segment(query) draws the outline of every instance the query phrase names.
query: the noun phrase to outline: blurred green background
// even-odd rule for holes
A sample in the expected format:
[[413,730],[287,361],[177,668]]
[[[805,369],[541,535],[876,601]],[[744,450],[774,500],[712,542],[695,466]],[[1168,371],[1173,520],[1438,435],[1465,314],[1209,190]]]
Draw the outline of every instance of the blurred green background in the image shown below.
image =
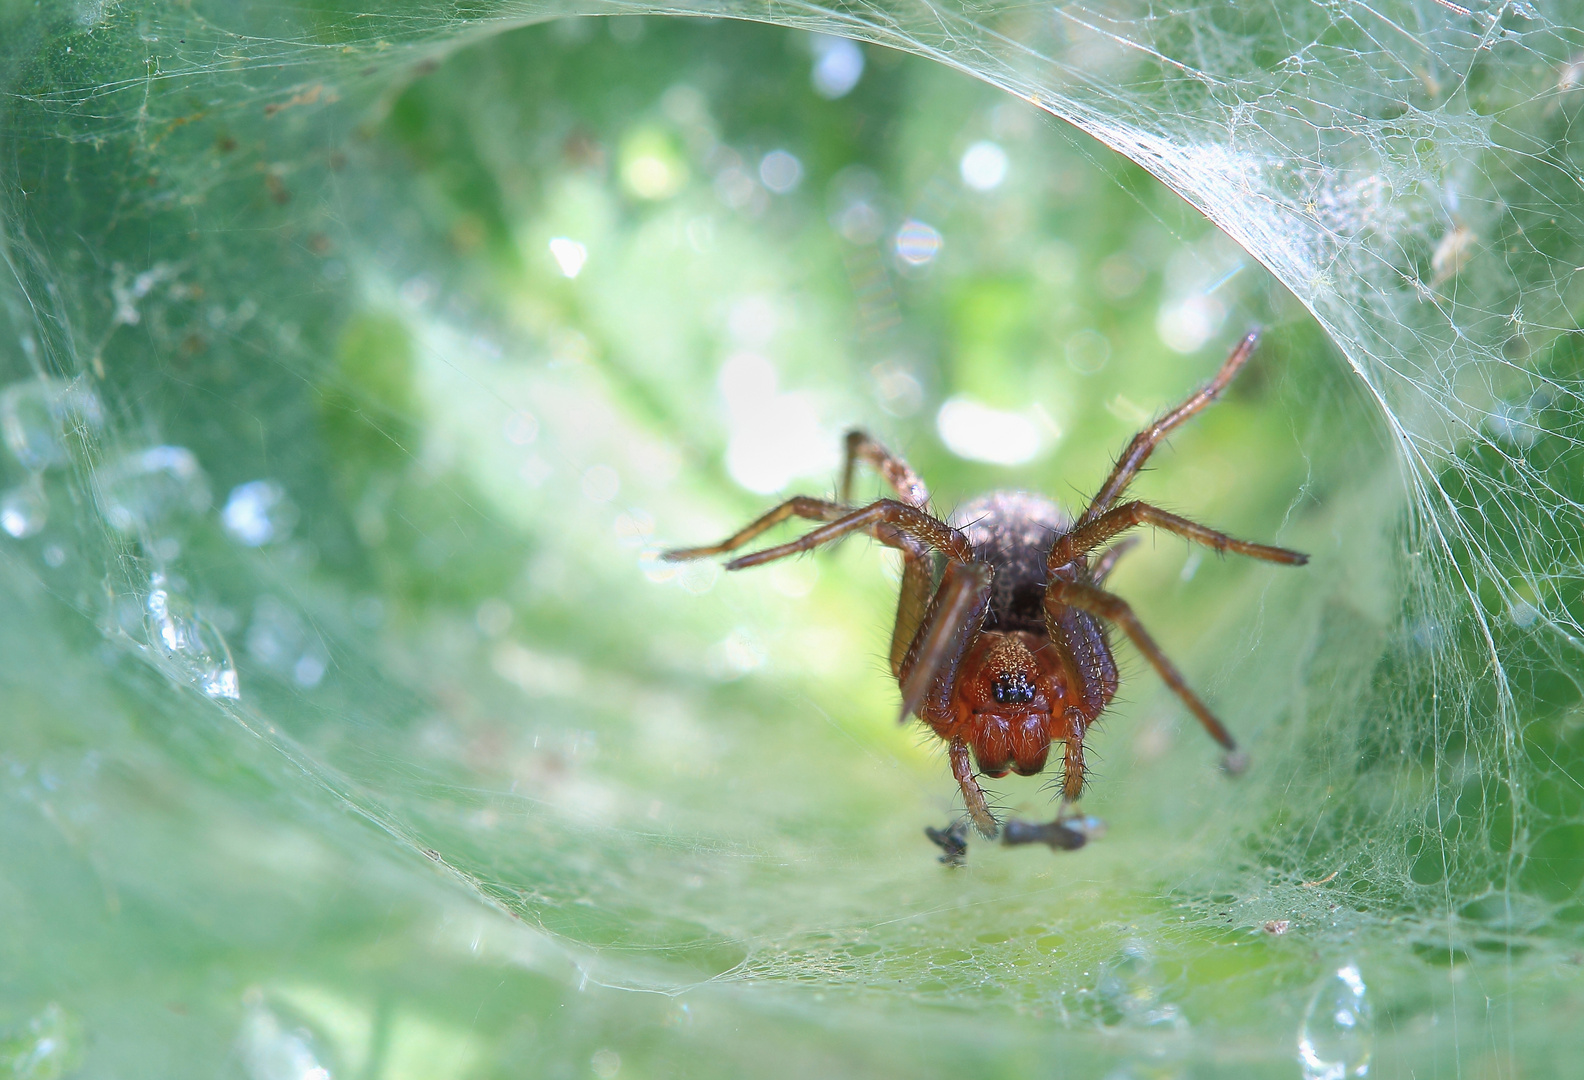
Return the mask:
[[[1576,334],[1530,332],[1500,381],[1408,411],[1274,277],[1138,164],[949,64],[798,28],[625,14],[513,28],[424,11],[404,38],[401,15],[85,4],[5,13],[3,441],[0,786],[0,1075],[338,1077],[1548,1075],[1575,1054],[1584,806],[1571,636]],[[788,493],[831,491],[845,429],[860,424],[909,457],[943,509],[999,486],[1083,502],[1133,431],[1203,381],[1251,324],[1267,336],[1233,391],[1158,454],[1139,495],[1234,533],[1312,552],[1301,571],[1206,557],[1169,537],[1147,538],[1112,579],[1253,755],[1250,773],[1231,782],[1195,723],[1125,646],[1123,692],[1092,739],[1091,812],[1109,831],[1076,855],[975,845],[963,870],[941,867],[923,833],[960,809],[939,745],[896,724],[886,660],[897,567],[866,540],[743,575],[658,562],[658,549],[716,539]],[[1483,434],[1446,439],[1447,457],[1400,455],[1470,402],[1484,408]],[[1455,229],[1410,257],[1442,289],[1469,259]],[[1015,777],[991,785],[1005,812],[1048,814],[1049,786]]]

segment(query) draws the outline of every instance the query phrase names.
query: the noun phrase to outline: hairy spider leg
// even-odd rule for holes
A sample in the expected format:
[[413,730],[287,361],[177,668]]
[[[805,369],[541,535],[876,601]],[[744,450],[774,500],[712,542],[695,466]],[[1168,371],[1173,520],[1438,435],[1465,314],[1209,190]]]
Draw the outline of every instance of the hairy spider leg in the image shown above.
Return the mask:
[[1215,400],[1249,359],[1258,343],[1260,332],[1256,329],[1248,332],[1233,349],[1213,379],[1176,408],[1136,435],[1076,524],[1080,527],[1100,517],[1122,493],[1143,466],[1153,450],[1163,438]]
[[922,510],[894,500],[882,499],[856,510],[843,507],[844,516],[813,530],[796,540],[742,556],[727,563],[726,570],[738,570],[760,565],[815,548],[858,531],[868,532],[883,540],[894,534],[942,552],[950,559],[963,563],[973,562],[974,554],[971,544],[963,533]]
[[793,517],[825,522],[836,521],[852,510],[843,504],[797,495],[765,513],[731,536],[717,544],[692,548],[667,551],[660,556],[667,561],[685,561],[721,554],[735,550],[776,525]]
[[[983,615],[989,600],[991,567],[975,561],[972,546],[960,531],[917,508],[885,498],[818,528],[796,540],[734,559],[725,565],[728,570],[746,569],[815,548],[860,530],[894,542],[908,542],[941,551],[949,559],[940,584],[898,669],[903,691],[902,720],[917,710],[947,661],[956,664]],[[923,561],[921,548],[915,553]]]
[[[903,723],[914,713],[947,712],[959,668],[982,623],[990,603],[993,568],[986,564],[949,561],[915,638],[906,653],[898,675],[903,697],[899,718]],[[963,793],[965,806],[978,831],[987,838],[994,838],[998,827],[975,777],[975,771],[967,744],[961,737],[954,737],[949,742],[952,771]],[[933,691],[934,700],[926,701]]]
[[1075,808],[1086,782],[1087,774],[1084,759],[1084,740],[1086,728],[1081,715],[1073,715],[1070,732],[1065,740],[1062,790],[1063,794],[1063,809],[1057,820],[1070,816],[1070,811]]
[[889,655],[891,671],[900,683],[903,677],[904,661],[925,619],[930,601],[933,574],[929,559],[923,555],[916,555],[903,548],[903,562],[896,617],[894,625]]
[[902,699],[898,720],[903,723],[926,706],[926,698],[935,690],[936,700],[928,702],[930,712],[944,713],[949,710],[951,689],[962,660],[980,628],[990,603],[993,568],[987,564],[949,561],[916,636],[905,654],[899,673]]
[[927,486],[902,457],[894,454],[867,433],[855,428],[846,434],[846,453],[839,496],[841,502],[850,504],[852,485],[856,463],[861,460],[869,464],[896,493],[902,502],[921,509],[927,506],[930,496]]
[[[912,552],[904,547],[905,556],[916,556],[922,564],[925,548],[941,551],[949,559],[943,577],[897,670],[903,693],[902,720],[916,711],[945,663],[957,664],[989,601],[991,567],[974,561],[973,547],[962,532],[922,510],[894,500],[882,499],[809,532],[799,539],[734,559],[726,564],[726,570],[746,569],[815,548],[860,530],[896,545],[918,545]],[[917,595],[912,593],[902,603],[911,610],[917,606]],[[923,580],[915,577],[914,588]]]
[[1289,565],[1305,565],[1309,559],[1307,555],[1293,550],[1243,541],[1143,502],[1134,500],[1120,505],[1062,535],[1052,547],[1048,562],[1051,569],[1065,565],[1103,545],[1122,532],[1141,525],[1148,525],[1166,530],[1190,541],[1212,548],[1219,553],[1231,552],[1267,561]]
[[[1214,740],[1230,753],[1236,751],[1236,743],[1228,731],[1190,688],[1186,681],[1144,628],[1128,604],[1120,597],[1092,585],[1052,578],[1045,600],[1047,618],[1054,618],[1061,606],[1071,607],[1103,618],[1121,628],[1172,691],[1180,698]],[[1070,778],[1064,785],[1064,798],[1075,801],[1077,792],[1069,795]],[[1081,792],[1081,773],[1078,786]]]
[[[1047,562],[1046,616],[1054,638],[1061,607],[1071,607],[1101,617],[1119,626],[1215,740],[1228,751],[1228,768],[1238,764],[1235,739],[1193,691],[1147,632],[1124,600],[1098,587],[1105,574],[1088,573],[1088,583],[1073,579],[1084,574],[1074,563],[1128,529],[1147,523],[1209,547],[1289,565],[1303,565],[1308,557],[1296,551],[1241,541],[1138,500],[1112,507],[1163,438],[1214,401],[1248,360],[1258,343],[1258,330],[1246,334],[1235,346],[1213,379],[1173,410],[1136,435],[1075,526],[1053,543]],[[1073,803],[1083,788],[1082,772],[1069,769],[1063,785],[1065,803]],[[1100,558],[1107,573],[1115,563],[1114,548]],[[1082,751],[1080,734],[1075,752],[1081,767]],[[1069,743],[1068,758],[1071,762],[1075,750]]]
[[[901,550],[903,561],[896,616],[888,659],[893,675],[901,681],[903,661],[923,621],[931,596],[933,573],[926,549],[893,544]],[[924,482],[901,457],[893,453],[864,431],[855,429],[846,435],[846,452],[839,495],[841,503],[850,504],[856,464],[861,461],[869,464],[896,493],[901,501],[923,510],[931,497]]]
[[953,738],[949,745],[949,754],[952,771],[960,786],[968,812],[979,832],[987,838],[995,838],[998,828],[996,821],[989,808],[983,790],[976,780],[974,767],[968,746],[961,738]]
[[[920,625],[930,594],[931,576],[927,546],[915,541],[895,527],[879,523],[865,530],[881,542],[901,550],[904,558],[902,590],[899,596],[898,612],[890,653],[893,675],[899,674],[901,662]],[[683,561],[712,556],[735,550],[774,526],[792,517],[831,522],[851,513],[851,507],[839,503],[799,496],[784,502],[718,544],[665,552],[660,557],[667,561]],[[728,569],[738,568],[736,564],[729,564]]]

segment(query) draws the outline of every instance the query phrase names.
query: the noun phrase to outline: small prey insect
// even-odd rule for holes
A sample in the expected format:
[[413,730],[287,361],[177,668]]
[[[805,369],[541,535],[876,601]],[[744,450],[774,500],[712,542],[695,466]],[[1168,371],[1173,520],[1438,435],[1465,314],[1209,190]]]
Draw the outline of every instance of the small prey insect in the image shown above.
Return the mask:
[[[1219,396],[1254,352],[1258,331],[1243,336],[1211,382],[1135,436],[1089,504],[1074,520],[1042,495],[1002,490],[971,500],[944,520],[929,511],[930,493],[908,464],[861,430],[849,432],[839,499],[793,497],[718,544],[667,552],[666,560],[693,560],[733,551],[793,516],[823,523],[798,539],[738,557],[725,564],[729,571],[759,566],[862,532],[902,553],[902,581],[889,658],[902,695],[900,720],[916,715],[947,744],[951,770],[962,792],[969,819],[982,835],[1009,844],[1045,843],[1055,849],[1076,849],[1087,840],[1077,805],[1085,787],[1084,740],[1118,690],[1118,675],[1107,627],[1118,627],[1226,753],[1225,768],[1239,772],[1243,763],[1232,735],[1190,687],[1124,601],[1104,588],[1105,579],[1132,541],[1112,542],[1135,526],[1149,525],[1214,549],[1287,565],[1303,565],[1308,557],[1296,551],[1239,540],[1141,501],[1118,502],[1159,442]],[[1009,822],[1001,831],[976,777],[1040,774],[1054,745],[1061,750],[1061,809],[1050,823]],[[861,461],[872,466],[897,495],[861,506],[850,504],[854,468]],[[946,830],[926,830],[950,863],[962,860],[968,834],[959,824]]]

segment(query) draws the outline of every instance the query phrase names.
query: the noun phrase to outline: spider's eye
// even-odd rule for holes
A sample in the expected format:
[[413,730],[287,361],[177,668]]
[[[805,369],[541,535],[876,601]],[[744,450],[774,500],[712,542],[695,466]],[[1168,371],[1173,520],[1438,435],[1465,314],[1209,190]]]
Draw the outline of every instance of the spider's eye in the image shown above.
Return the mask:
[[1033,700],[1035,692],[1033,684],[1022,672],[1012,672],[998,675],[992,687],[993,696],[999,704],[1025,704]]

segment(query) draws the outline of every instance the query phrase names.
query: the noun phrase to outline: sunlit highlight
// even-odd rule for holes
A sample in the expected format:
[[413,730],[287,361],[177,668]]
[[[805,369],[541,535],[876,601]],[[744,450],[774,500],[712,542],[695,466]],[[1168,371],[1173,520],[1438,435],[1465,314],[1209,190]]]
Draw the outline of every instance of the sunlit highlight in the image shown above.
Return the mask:
[[1030,418],[1024,414],[995,409],[965,396],[956,396],[943,403],[937,415],[937,430],[943,442],[957,456],[970,460],[1002,465],[1017,465],[1033,461],[1047,449],[1046,433]]
[[586,263],[588,255],[585,245],[578,241],[565,237],[554,237],[549,242],[548,247],[563,276],[570,279],[577,278]]

